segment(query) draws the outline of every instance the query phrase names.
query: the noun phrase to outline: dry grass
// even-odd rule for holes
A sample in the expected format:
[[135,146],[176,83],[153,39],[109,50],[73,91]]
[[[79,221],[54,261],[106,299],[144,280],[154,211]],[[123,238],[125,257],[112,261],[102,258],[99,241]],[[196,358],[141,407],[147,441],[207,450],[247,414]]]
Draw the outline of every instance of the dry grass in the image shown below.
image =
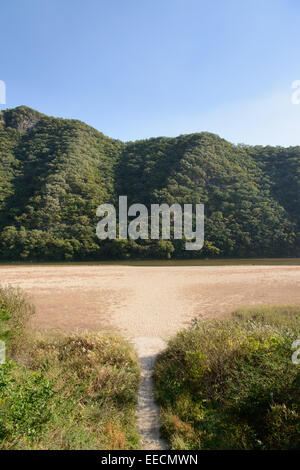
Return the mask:
[[[139,367],[137,357],[127,342],[116,335],[85,334],[59,335],[37,335],[29,347],[24,333],[27,321],[33,310],[28,301],[19,290],[9,289],[0,289],[0,303],[7,313],[1,320],[3,334],[9,346],[9,357],[7,362],[0,367],[0,448],[5,449],[132,449],[137,448],[139,441],[136,425],[135,411],[137,390],[139,382]],[[22,349],[22,363],[18,358]],[[24,350],[23,339],[27,343]]]
[[0,339],[6,340],[8,349],[8,352],[12,357],[20,359],[21,356],[28,347],[29,339],[29,332],[27,328],[28,322],[29,320],[35,312],[35,308],[31,303],[29,298],[20,288],[6,287],[0,287]]

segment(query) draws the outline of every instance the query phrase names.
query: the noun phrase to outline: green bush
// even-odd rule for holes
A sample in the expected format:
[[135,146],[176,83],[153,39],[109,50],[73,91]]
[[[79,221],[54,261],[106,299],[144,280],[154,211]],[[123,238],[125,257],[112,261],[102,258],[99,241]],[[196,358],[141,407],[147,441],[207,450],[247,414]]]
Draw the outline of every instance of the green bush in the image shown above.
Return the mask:
[[191,327],[181,332],[169,342],[168,349],[158,357],[154,375],[157,397],[162,409],[162,427],[164,435],[170,440],[173,449],[295,449],[300,447],[300,368],[291,361],[291,343],[299,337],[300,317],[300,307],[278,306],[274,307],[251,308],[238,310],[231,318],[220,321],[195,321]]
[[48,422],[51,416],[51,408],[49,404],[55,393],[50,383],[42,373],[32,373],[18,370],[19,378],[15,374],[15,370],[16,366],[11,362],[0,367],[0,394],[2,405],[0,408],[0,438],[4,439],[17,440],[21,437],[25,440],[28,438],[35,439],[42,431],[43,425]]

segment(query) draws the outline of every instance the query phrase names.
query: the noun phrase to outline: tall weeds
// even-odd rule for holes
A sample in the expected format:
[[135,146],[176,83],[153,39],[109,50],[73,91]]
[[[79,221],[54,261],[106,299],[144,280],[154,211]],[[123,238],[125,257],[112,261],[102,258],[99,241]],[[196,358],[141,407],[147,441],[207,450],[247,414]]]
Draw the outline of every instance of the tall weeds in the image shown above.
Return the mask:
[[300,366],[292,362],[292,342],[300,337],[300,306],[273,306],[240,309],[229,318],[223,320],[203,321],[196,321],[187,329],[182,331],[170,341],[166,350],[158,358],[154,375],[157,395],[162,411],[163,433],[170,441],[173,449],[293,449],[300,448]]

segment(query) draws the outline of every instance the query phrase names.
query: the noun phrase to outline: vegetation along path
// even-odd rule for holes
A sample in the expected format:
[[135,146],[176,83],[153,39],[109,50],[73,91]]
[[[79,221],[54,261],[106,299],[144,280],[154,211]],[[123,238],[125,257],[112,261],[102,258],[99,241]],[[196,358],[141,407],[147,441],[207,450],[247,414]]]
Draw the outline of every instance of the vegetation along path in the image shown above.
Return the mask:
[[155,357],[164,347],[166,340],[189,322],[193,317],[222,315],[241,305],[272,304],[300,304],[300,266],[136,266],[100,265],[31,265],[7,266],[1,265],[0,270],[0,283],[18,285],[31,294],[38,310],[31,325],[38,329],[58,329],[66,331],[87,330],[91,331],[100,330],[118,331],[134,342],[140,358],[142,369],[142,380],[139,395],[138,420],[144,448],[163,449],[167,445],[159,437],[158,411],[154,401],[151,374]]

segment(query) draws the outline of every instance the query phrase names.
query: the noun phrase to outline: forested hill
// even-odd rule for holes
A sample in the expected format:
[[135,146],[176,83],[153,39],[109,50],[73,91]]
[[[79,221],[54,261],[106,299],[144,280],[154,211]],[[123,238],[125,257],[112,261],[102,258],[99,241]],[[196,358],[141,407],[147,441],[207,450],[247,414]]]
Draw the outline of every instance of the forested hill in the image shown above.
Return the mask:
[[[300,148],[236,146],[213,134],[203,132],[171,138],[164,137],[125,143],[107,137],[80,121],[49,117],[22,105],[21,107],[0,112],[0,259],[5,260],[90,260],[133,257],[209,257],[300,256]],[[129,203],[140,202],[148,205],[156,203],[205,203],[205,245],[203,250],[186,252],[183,241],[99,241],[94,233],[97,221],[95,212],[98,205],[107,202],[117,203],[119,194],[128,195]]]

